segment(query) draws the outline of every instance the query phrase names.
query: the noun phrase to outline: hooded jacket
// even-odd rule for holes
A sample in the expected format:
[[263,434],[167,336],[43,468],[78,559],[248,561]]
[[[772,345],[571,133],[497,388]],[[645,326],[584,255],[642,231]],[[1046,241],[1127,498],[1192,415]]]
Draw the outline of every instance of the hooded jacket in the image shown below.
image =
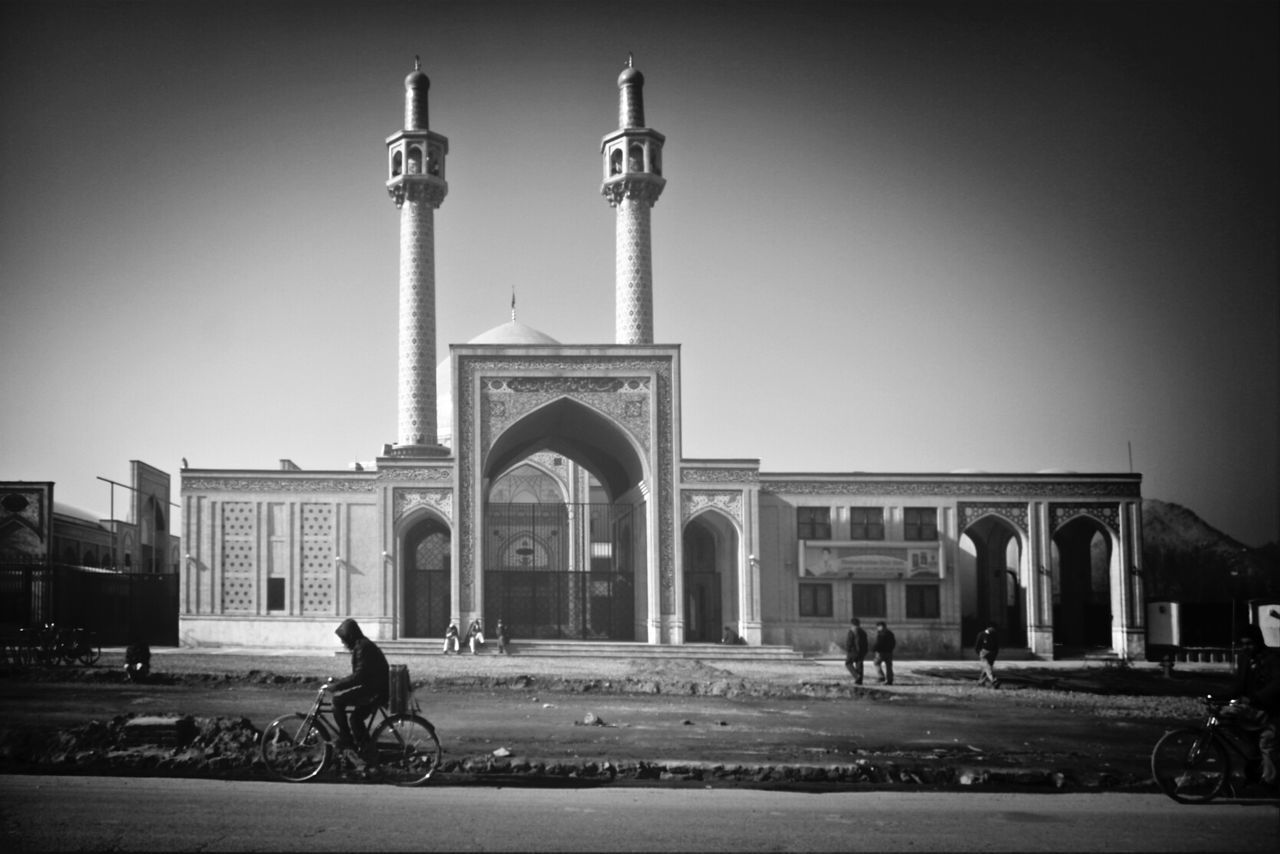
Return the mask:
[[348,618],[343,621],[335,632],[340,639],[351,651],[351,675],[337,681],[333,687],[335,691],[343,691],[355,688],[363,689],[380,702],[385,702],[389,692],[389,667],[384,655],[375,643],[364,636],[358,624],[354,619]]

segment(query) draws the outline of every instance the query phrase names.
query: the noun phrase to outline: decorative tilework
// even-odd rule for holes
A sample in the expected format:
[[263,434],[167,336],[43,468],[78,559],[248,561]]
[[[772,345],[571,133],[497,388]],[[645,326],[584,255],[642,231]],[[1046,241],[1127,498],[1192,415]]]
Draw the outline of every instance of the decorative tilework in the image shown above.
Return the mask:
[[740,531],[744,523],[744,499],[741,491],[717,491],[684,489],[681,493],[681,526],[686,525],[693,516],[707,508],[717,508],[737,522]]
[[693,484],[710,483],[734,483],[753,484],[759,482],[759,473],[758,469],[734,468],[730,469],[718,468],[698,468],[686,466],[681,468],[681,482]]
[[[656,460],[656,494],[649,494],[648,501],[655,502],[658,519],[658,567],[661,614],[674,614],[675,514],[672,493],[674,488],[673,363],[666,354],[649,358],[626,356],[616,358],[594,354],[515,357],[499,354],[493,356],[459,355],[458,420],[463,425],[478,424],[478,430],[463,430],[456,447],[459,490],[457,506],[460,522],[459,606],[466,611],[473,601],[474,571],[481,547],[471,521],[482,498],[473,487],[478,463],[501,434],[490,419],[495,417],[487,403],[496,395],[504,395],[503,425],[514,423],[509,411],[511,406],[528,406],[514,399],[518,394],[547,395],[557,383],[563,383],[555,394],[591,406],[624,429],[639,437],[651,460]],[[604,401],[611,394],[614,401],[641,400],[657,412],[634,421],[613,402]],[[617,382],[616,391],[590,391],[574,382],[582,380]],[[656,387],[630,385],[634,379],[652,374]],[[507,378],[520,373],[519,394],[507,382]],[[483,387],[478,400],[475,388]],[[534,370],[539,376],[527,376]]]
[[616,223],[617,235],[616,262],[615,335],[618,344],[651,344],[653,340],[652,283],[649,204],[625,199],[619,204]]
[[996,516],[1014,525],[1024,537],[1028,534],[1028,509],[1026,503],[961,503],[958,505],[959,529],[962,533],[972,524],[987,516]]
[[336,535],[334,507],[328,504],[307,503],[301,505],[302,592],[301,607],[303,614],[333,614],[335,610],[334,595]]
[[289,478],[267,477],[256,478],[216,477],[183,477],[183,491],[208,491],[230,493],[240,492],[331,493],[371,493],[375,491],[375,485],[367,473],[344,478],[325,477],[307,478]]
[[257,518],[253,502],[228,502],[221,503],[221,560],[222,612],[229,614],[251,614],[256,612],[257,594]]
[[1019,481],[1013,482],[986,480],[962,481],[905,480],[900,481],[866,480],[771,480],[761,479],[760,492],[769,494],[822,495],[969,496],[1027,496],[1035,498],[1082,497],[1139,497],[1139,485],[1135,482],[1108,482],[1085,480],[1074,482],[1052,481]]
[[1074,504],[1058,504],[1050,506],[1050,535],[1055,534],[1068,523],[1078,517],[1085,516],[1096,520],[1118,537],[1120,529],[1118,504],[1094,504],[1076,503]]
[[433,510],[452,525],[454,521],[453,512],[453,489],[413,489],[395,488],[393,492],[394,519],[397,523],[407,513],[419,507],[426,507]]
[[400,237],[399,343],[399,407],[398,442],[402,445],[435,445],[437,440],[435,359],[436,353],[433,208],[429,204],[411,203],[401,208]]

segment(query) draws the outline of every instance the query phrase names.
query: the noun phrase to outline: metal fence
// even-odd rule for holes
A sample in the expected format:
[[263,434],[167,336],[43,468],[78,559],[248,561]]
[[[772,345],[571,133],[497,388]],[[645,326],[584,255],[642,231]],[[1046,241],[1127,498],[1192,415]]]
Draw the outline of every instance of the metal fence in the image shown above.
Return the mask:
[[138,641],[159,646],[176,646],[178,642],[179,583],[177,574],[122,573],[108,570],[57,564],[0,563],[0,625],[11,628],[30,627],[51,623],[64,627],[80,627],[96,634],[99,643],[106,646],[116,646]]

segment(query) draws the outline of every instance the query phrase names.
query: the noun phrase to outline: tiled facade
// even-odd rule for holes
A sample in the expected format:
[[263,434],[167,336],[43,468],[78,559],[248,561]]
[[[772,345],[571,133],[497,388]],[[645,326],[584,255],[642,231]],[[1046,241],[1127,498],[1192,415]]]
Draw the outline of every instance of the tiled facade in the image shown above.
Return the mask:
[[[666,182],[661,173],[662,135],[644,126],[641,75],[629,66],[618,79],[620,128],[602,140],[603,190],[617,217],[616,339],[613,345],[564,345],[512,321],[502,336],[451,347],[447,387],[436,388],[432,216],[444,197],[445,138],[426,130],[426,78],[417,70],[406,80],[406,128],[388,140],[389,190],[401,209],[400,438],[369,467],[349,472],[188,471],[183,476],[183,514],[191,556],[184,562],[182,632],[190,643],[262,643],[331,646],[335,620],[354,615],[374,638],[429,637],[432,619],[495,621],[485,583],[530,566],[529,591],[581,593],[563,608],[564,621],[655,645],[715,641],[726,624],[748,641],[830,651],[852,616],[886,620],[898,634],[902,654],[959,655],[981,622],[1003,623],[1008,643],[1046,657],[1065,647],[1098,647],[1133,657],[1142,654],[1141,476],[1125,474],[774,474],[751,459],[686,460],[681,453],[680,347],[654,344],[649,215]],[[564,496],[566,522],[546,525],[545,537],[493,523],[488,510],[518,493],[534,504]],[[450,395],[449,423],[436,424],[436,395]],[[566,564],[559,576],[538,575],[553,559]],[[588,624],[603,607],[612,620]],[[511,586],[499,590],[512,608]]]

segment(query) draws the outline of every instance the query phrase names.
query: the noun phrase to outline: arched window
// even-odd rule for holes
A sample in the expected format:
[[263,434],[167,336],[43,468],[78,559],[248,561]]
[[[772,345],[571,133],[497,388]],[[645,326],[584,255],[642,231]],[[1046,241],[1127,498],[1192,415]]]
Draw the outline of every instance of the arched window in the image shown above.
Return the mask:
[[429,149],[427,164],[427,174],[434,176],[439,176],[440,172],[440,166],[442,158],[442,153],[439,148],[434,146]]
[[652,170],[655,174],[660,175],[662,174],[661,161],[661,150],[656,148],[651,152]]
[[392,156],[391,171],[392,177],[396,177],[402,174],[403,168],[403,154],[400,150],[396,150]]
[[644,153],[643,148],[639,143],[631,145],[628,151],[628,161],[627,170],[630,172],[644,172]]
[[615,149],[611,152],[610,159],[610,174],[615,175],[620,174],[622,170],[622,153],[621,149]]
[[422,170],[422,148],[419,146],[412,146],[409,148],[408,161],[408,174],[421,174]]

